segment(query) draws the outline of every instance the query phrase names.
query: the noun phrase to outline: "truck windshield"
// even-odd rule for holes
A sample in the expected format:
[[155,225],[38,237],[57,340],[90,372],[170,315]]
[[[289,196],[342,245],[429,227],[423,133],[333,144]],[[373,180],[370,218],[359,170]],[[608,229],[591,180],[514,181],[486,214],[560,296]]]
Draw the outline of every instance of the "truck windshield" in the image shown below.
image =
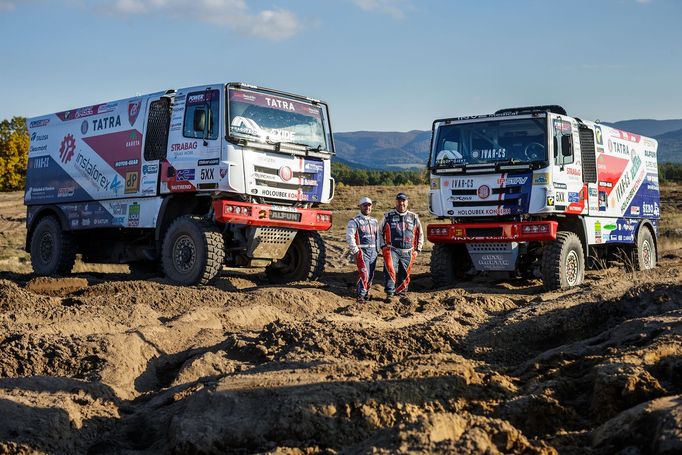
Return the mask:
[[316,149],[322,151],[331,150],[331,134],[324,105],[314,103],[264,91],[250,89],[230,88],[228,92],[229,112],[229,122],[228,127],[229,135],[235,138],[264,143],[285,143],[302,145],[310,149]]
[[544,118],[538,119],[507,119],[446,125],[439,128],[431,165],[436,168],[448,168],[462,165],[481,164],[494,164],[503,162],[520,163],[529,163],[547,160],[547,142],[546,123]]

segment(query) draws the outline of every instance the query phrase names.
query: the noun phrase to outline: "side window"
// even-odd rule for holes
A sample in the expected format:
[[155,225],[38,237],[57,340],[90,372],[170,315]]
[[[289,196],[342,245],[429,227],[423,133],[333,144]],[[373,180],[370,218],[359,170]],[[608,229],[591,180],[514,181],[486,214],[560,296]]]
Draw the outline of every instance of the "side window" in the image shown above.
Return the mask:
[[559,166],[572,163],[575,161],[573,146],[572,127],[570,122],[559,120],[554,120],[554,135],[553,140],[555,164]]
[[199,92],[192,92],[187,95],[183,132],[184,137],[199,139],[217,139],[219,134],[219,90],[206,90]]

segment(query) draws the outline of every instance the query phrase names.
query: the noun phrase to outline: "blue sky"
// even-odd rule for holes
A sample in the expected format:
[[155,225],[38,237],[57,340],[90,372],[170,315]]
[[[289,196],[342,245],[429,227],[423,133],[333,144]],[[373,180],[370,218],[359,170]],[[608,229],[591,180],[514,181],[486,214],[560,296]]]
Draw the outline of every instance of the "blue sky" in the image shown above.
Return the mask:
[[434,118],[485,113],[504,107],[538,104],[562,104],[571,114],[590,120],[614,121],[637,118],[682,119],[682,0],[277,0],[0,0],[0,47],[3,63],[0,72],[0,120],[16,115],[33,116],[166,89],[217,82],[243,81],[323,99],[329,102],[335,131],[429,129]]

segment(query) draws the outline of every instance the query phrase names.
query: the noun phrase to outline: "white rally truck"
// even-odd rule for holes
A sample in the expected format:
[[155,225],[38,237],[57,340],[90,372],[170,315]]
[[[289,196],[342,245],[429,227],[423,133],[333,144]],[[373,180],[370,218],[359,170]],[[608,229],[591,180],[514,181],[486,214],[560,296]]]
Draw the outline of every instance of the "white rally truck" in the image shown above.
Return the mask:
[[30,143],[26,180],[27,230],[26,247],[37,275],[58,275],[70,273],[77,253],[86,262],[127,263],[134,270],[153,269],[161,265],[166,276],[173,282],[190,285],[209,283],[223,266],[266,266],[266,275],[276,283],[319,278],[325,263],[325,247],[319,233],[332,227],[332,212],[319,208],[333,198],[334,184],[330,171],[334,147],[327,103],[318,100],[241,83],[225,83],[169,90],[28,119]]
[[546,290],[579,285],[583,280],[586,266],[597,266],[615,258],[636,269],[649,269],[655,266],[657,258],[657,232],[660,213],[656,140],[569,116],[561,106],[537,106],[499,110],[493,114],[435,120],[433,130],[429,166],[431,175],[429,198],[430,211],[444,222],[427,225],[427,237],[434,245],[431,263],[431,272],[436,285],[445,286],[478,271],[506,271],[529,277],[541,277]]

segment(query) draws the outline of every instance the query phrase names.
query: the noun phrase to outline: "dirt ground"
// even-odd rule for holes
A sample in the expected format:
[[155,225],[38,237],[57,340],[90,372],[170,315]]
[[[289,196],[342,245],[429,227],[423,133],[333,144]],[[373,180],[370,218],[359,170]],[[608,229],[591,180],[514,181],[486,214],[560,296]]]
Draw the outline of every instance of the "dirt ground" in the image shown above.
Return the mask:
[[[585,284],[569,291],[543,292],[540,281],[476,277],[452,289],[434,289],[428,271],[431,245],[419,256],[409,295],[396,303],[384,303],[380,272],[372,291],[375,299],[363,305],[353,301],[354,270],[344,259],[343,231],[361,194],[376,199],[376,216],[391,207],[396,187],[340,188],[333,203],[335,227],[323,236],[327,245],[326,273],[321,281],[280,287],[268,284],[262,270],[224,270],[213,286],[179,287],[153,276],[131,276],[125,266],[77,264],[72,278],[34,278],[23,246],[25,215],[20,193],[0,193],[0,453],[269,453],[276,454],[437,452],[452,453],[597,454],[682,453],[682,186],[664,188],[659,267],[647,273],[626,273],[621,266],[587,272]],[[405,188],[426,225],[426,187]]]

